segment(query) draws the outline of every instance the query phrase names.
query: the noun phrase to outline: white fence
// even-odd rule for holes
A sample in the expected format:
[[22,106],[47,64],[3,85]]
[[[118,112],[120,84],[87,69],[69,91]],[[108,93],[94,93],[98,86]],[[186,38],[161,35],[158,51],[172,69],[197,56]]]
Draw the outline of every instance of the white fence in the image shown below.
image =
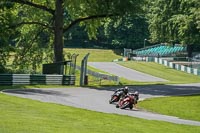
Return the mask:
[[193,68],[186,66],[174,63],[171,61],[169,61],[164,58],[156,58],[155,56],[154,61],[154,62],[167,66],[174,69],[186,72],[192,74],[196,75],[200,75],[200,70],[195,68]]

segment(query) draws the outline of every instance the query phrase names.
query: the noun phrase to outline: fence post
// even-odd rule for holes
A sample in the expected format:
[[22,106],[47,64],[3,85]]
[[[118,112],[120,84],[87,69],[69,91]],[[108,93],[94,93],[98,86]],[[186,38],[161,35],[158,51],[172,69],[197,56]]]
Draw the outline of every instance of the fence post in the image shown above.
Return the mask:
[[75,75],[76,66],[76,62],[77,56],[80,54],[75,54],[75,53],[70,57],[72,62],[70,63],[70,67],[69,74],[71,75]]
[[82,60],[81,64],[81,68],[80,81],[80,86],[86,85],[84,84],[88,82],[84,81],[86,80],[87,68],[87,62],[89,54],[90,53],[86,54],[86,55]]

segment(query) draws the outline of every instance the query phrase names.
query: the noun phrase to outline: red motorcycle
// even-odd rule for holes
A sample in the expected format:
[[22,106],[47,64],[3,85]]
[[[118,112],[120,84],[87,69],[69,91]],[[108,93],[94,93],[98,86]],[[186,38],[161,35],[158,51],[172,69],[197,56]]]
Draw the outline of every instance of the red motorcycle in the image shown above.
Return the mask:
[[133,107],[133,105],[137,104],[137,100],[139,99],[139,94],[137,93],[129,93],[129,94],[124,97],[125,98],[120,99],[117,105],[115,106],[118,108],[123,109],[128,108],[132,109]]

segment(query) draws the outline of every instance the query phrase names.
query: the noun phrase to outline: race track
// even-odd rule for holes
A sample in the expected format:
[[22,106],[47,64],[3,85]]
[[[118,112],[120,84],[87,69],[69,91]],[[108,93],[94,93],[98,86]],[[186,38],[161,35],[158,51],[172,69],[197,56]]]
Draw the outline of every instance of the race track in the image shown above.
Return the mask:
[[[180,124],[195,125],[200,126],[200,122],[196,121],[186,120],[180,119],[176,117],[169,116],[157,114],[149,112],[148,112],[138,109],[128,110],[130,109],[124,110],[116,108],[115,109],[115,105],[111,104],[108,102],[113,92],[116,88],[103,88],[99,89],[89,88],[54,88],[50,89],[33,89],[5,90],[4,93],[15,96],[37,100],[44,102],[56,103],[59,104],[81,108],[99,112],[110,113],[125,115],[151,120],[158,120],[170,122]],[[200,84],[194,84],[192,85],[180,85],[158,86],[160,85],[153,86],[153,85],[146,87],[148,86],[130,86],[130,91],[137,90],[140,92],[140,98],[143,99],[154,97],[163,96],[173,95],[177,95],[182,94],[180,95],[189,94],[200,93]]]
[[[125,115],[151,120],[156,120],[169,122],[179,124],[183,124],[200,126],[200,121],[185,120],[175,117],[157,114],[141,110],[141,109],[126,110],[122,110],[117,108],[113,104],[109,104],[110,97],[117,88],[109,87],[94,89],[96,88],[84,88],[78,87],[80,88],[62,88],[40,89],[22,89],[8,90],[4,90],[3,93],[10,95],[37,100],[44,102],[54,103],[86,109],[100,112],[116,114]],[[200,94],[200,83],[195,84],[171,85],[159,85],[137,86],[129,86],[130,92],[139,91],[140,95],[140,100],[148,98],[157,97],[177,95],[181,95]],[[156,81],[165,81],[165,80],[138,72],[121,66],[114,63],[88,63],[95,67],[111,73],[122,77],[126,75],[126,79],[139,81],[140,80],[147,82]],[[133,76],[127,76],[131,74]]]
[[138,71],[125,67],[113,62],[88,62],[88,65],[98,69],[102,70],[111,74],[113,74],[117,76],[122,77],[126,79],[131,80],[143,82],[162,82],[167,81],[167,80],[153,76],[148,74],[142,73]]

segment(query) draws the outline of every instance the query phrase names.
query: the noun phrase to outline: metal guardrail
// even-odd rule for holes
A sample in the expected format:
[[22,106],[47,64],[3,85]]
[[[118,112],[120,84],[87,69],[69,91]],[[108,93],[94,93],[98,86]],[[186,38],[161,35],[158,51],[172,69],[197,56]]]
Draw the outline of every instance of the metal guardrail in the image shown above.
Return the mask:
[[102,80],[108,80],[115,81],[118,85],[119,83],[119,77],[118,76],[114,76],[110,75],[97,72],[96,72],[89,70],[88,69],[87,73]]
[[36,74],[38,75],[26,74],[0,74],[0,85],[34,85],[38,84],[53,85],[75,85],[75,75],[47,75],[41,74],[43,75]]
[[[91,70],[87,69],[87,74],[91,75],[99,79],[100,80],[110,80],[116,82],[116,84],[119,84],[120,78],[118,76],[114,76],[110,75],[97,72],[95,72]],[[76,66],[76,69],[81,70],[81,67],[80,66]]]

